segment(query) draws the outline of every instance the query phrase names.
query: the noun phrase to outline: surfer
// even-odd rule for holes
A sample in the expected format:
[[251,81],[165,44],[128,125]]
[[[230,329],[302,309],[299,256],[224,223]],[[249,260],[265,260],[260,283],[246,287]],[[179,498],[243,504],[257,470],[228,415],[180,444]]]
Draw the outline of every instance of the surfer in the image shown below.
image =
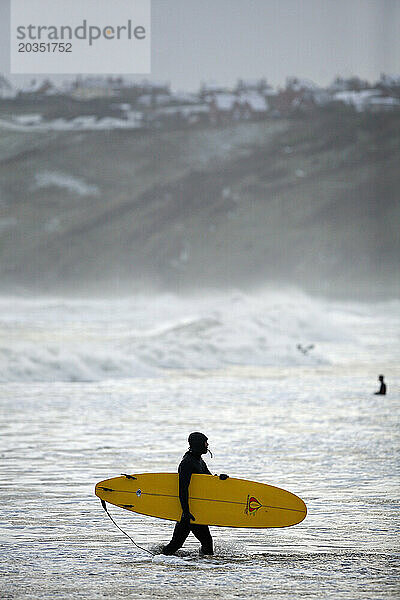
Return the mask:
[[[176,523],[172,538],[168,544],[162,548],[162,553],[166,555],[172,555],[183,545],[191,531],[201,543],[201,554],[208,555],[213,555],[213,543],[208,525],[198,525],[191,521],[196,520],[194,515],[190,512],[189,501],[189,486],[192,474],[211,474],[202,456],[208,452],[212,455],[208,447],[208,438],[202,433],[198,432],[193,432],[188,436],[189,448],[183,457],[178,469],[179,477],[179,497],[182,509],[182,516],[180,521]],[[220,479],[226,479],[228,475],[220,475]]]
[[380,387],[379,391],[375,392],[375,395],[386,395],[386,385],[384,381],[384,377],[383,375],[379,375],[378,379],[380,382]]

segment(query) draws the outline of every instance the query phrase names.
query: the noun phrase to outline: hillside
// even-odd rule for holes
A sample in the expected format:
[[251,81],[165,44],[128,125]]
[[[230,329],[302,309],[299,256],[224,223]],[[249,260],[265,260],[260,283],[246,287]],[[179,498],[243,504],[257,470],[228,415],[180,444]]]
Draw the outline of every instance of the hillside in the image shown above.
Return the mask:
[[196,288],[257,287],[275,283],[295,285],[314,293],[365,298],[386,298],[398,294],[400,155],[400,114],[368,116],[342,111],[300,120],[270,120],[222,127],[148,133],[118,130],[107,131],[43,132],[0,130],[0,267],[1,291],[123,293],[145,288],[179,291]]

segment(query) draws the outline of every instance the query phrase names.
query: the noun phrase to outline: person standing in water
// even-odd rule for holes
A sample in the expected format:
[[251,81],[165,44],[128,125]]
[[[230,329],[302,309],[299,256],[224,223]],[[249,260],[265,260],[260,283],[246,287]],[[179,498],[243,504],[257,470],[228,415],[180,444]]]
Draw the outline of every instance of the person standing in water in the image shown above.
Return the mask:
[[[208,525],[199,525],[195,523],[195,516],[190,512],[189,501],[189,486],[192,474],[211,474],[202,456],[208,452],[212,455],[208,447],[208,438],[202,433],[198,432],[193,432],[188,436],[189,448],[183,457],[178,469],[179,477],[179,497],[182,509],[182,516],[180,521],[176,523],[171,541],[167,545],[162,548],[162,553],[166,555],[172,555],[183,545],[191,531],[201,543],[200,553],[204,555],[213,555],[213,542]],[[218,477],[222,479],[228,479],[227,475],[222,474]]]
[[384,381],[384,377],[383,375],[379,375],[378,379],[380,382],[380,387],[379,391],[375,392],[375,395],[386,395],[386,385]]

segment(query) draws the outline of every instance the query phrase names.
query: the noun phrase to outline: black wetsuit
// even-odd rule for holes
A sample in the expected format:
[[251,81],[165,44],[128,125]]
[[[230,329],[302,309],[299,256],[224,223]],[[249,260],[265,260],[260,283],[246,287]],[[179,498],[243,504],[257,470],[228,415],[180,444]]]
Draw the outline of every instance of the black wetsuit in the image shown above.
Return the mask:
[[386,384],[382,381],[380,386],[380,390],[379,391],[374,394],[376,395],[386,395]]
[[182,546],[191,531],[201,543],[201,549],[204,554],[213,554],[213,544],[211,535],[207,525],[198,525],[189,519],[184,517],[190,513],[189,500],[189,494],[188,490],[192,474],[211,474],[206,464],[199,454],[190,449],[183,457],[178,469],[179,477],[179,496],[183,512],[183,518],[176,524],[171,542],[163,549],[163,554],[173,554]]

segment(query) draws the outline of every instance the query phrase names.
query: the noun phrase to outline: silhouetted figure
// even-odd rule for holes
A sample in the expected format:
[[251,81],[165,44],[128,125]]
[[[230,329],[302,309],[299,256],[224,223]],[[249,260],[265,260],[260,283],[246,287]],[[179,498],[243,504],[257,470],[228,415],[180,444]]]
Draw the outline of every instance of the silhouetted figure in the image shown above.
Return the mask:
[[208,450],[208,438],[203,434],[199,432],[194,432],[189,435],[189,449],[184,456],[179,466],[179,497],[182,509],[182,516],[180,521],[176,523],[172,539],[169,544],[162,548],[162,553],[166,555],[174,554],[184,543],[191,531],[200,542],[202,554],[213,555],[213,544],[210,532],[207,525],[197,525],[192,522],[196,519],[190,511],[189,502],[189,486],[192,474],[194,473],[211,475],[206,464],[201,457],[202,454],[206,454]]
[[379,375],[378,379],[380,382],[380,387],[379,391],[375,392],[375,395],[386,395],[386,385],[384,382],[384,377],[383,375]]
[[[183,457],[178,469],[179,477],[179,497],[182,509],[182,516],[180,521],[176,523],[171,541],[165,546],[161,550],[163,554],[168,555],[174,554],[182,546],[191,531],[201,543],[200,555],[213,555],[213,542],[208,525],[194,524],[195,516],[190,512],[189,499],[189,486],[192,474],[206,474],[211,475],[210,471],[201,456],[209,452],[212,458],[212,454],[208,447],[208,438],[202,433],[198,432],[194,432],[189,435],[189,449]],[[225,474],[220,474],[218,479],[225,480],[230,477]]]

